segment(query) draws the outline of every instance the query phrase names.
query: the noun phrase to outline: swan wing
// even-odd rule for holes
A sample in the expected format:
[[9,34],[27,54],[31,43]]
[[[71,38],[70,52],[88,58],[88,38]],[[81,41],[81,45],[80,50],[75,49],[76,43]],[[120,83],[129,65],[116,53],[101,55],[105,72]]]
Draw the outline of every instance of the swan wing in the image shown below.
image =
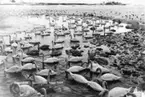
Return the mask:
[[83,67],[79,66],[73,66],[68,69],[67,70],[67,71],[72,72],[78,72],[84,69]]
[[117,80],[121,78],[121,77],[115,75],[110,73],[108,73],[103,75],[102,74],[101,79],[108,81],[106,80],[110,81]]
[[13,66],[8,69],[5,69],[6,72],[11,73],[20,72],[22,70],[21,67],[17,66]]
[[40,76],[35,76],[35,80],[36,84],[47,84],[47,80],[44,78]]
[[87,79],[82,76],[77,74],[73,74],[72,77],[74,80],[80,83],[87,83],[89,81]]
[[104,90],[98,83],[92,81],[88,81],[88,83],[87,83],[89,86],[95,90],[100,91],[100,92]]

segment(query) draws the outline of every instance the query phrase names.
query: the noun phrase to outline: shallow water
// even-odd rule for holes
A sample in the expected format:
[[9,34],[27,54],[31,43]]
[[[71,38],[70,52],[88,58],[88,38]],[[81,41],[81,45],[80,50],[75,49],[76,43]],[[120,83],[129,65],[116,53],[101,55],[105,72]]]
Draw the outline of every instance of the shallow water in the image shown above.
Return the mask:
[[[30,31],[37,25],[44,25],[49,28],[49,20],[45,19],[43,15],[43,14],[50,13],[52,13],[49,11],[53,9],[58,10],[69,10],[69,13],[75,13],[76,11],[83,12],[93,12],[94,10],[99,13],[99,11],[106,12],[107,14],[111,10],[114,12],[118,11],[119,12],[123,15],[127,13],[129,14],[131,13],[135,13],[142,17],[140,13],[144,13],[145,12],[144,7],[138,6],[135,7],[131,6],[85,6],[32,6],[24,5],[26,6],[16,5],[11,5],[9,6],[5,5],[0,5],[0,19],[1,17],[0,24],[0,35],[8,34],[12,33],[11,34],[13,40],[15,37],[20,38],[24,38],[25,34],[24,32],[20,34],[16,34],[18,35],[12,34],[13,33],[17,31],[25,31],[25,30],[29,32]],[[49,97],[68,97],[68,95],[71,97],[96,97],[96,96],[98,93],[88,88],[83,85],[76,83],[72,81],[65,81],[65,85],[69,87],[74,90],[74,94],[70,93],[64,94],[55,93],[48,96]],[[13,96],[9,93],[8,88],[9,84],[14,81],[23,81],[23,77],[20,76],[22,75],[16,76],[8,76],[8,78],[5,78],[4,79],[2,70],[1,69],[0,76],[0,97],[9,97]],[[42,43],[40,44],[48,44],[52,45],[50,41],[54,40],[53,33],[49,36],[43,37],[39,36],[35,36],[34,33],[30,33],[30,34],[33,38],[34,39],[38,40]],[[122,81],[126,83],[118,82],[110,84],[109,89],[113,88],[115,86],[123,86],[128,87],[133,83],[129,83],[128,79],[122,79],[124,80]],[[62,61],[61,61],[59,66],[58,67],[58,71],[63,71],[65,68],[64,56],[62,54]],[[64,78],[65,74],[59,74],[61,75],[57,76],[55,80],[60,81],[64,81]],[[69,46],[69,41],[68,41],[70,37],[65,37],[65,48]],[[5,43],[8,44],[9,42],[9,38],[10,37],[6,36],[4,38]],[[119,15],[114,14],[116,13],[112,13],[112,15],[118,18],[118,17],[122,17]],[[7,65],[10,66],[12,65],[12,61],[9,57],[9,62],[11,62]],[[60,25],[61,25],[62,17],[60,17],[58,23]],[[82,44],[82,37],[77,37],[81,42]],[[51,32],[55,31],[54,30],[54,28],[52,27],[50,28]],[[35,16],[32,14],[42,14],[39,16]],[[4,91],[7,90],[7,91],[4,95],[3,91]],[[84,53],[85,58],[87,58],[86,54]],[[71,29],[71,33],[74,33],[73,29],[72,31]],[[64,39],[63,37],[60,37],[60,39]],[[85,75],[86,77],[89,75]],[[2,69],[2,65],[1,68]]]

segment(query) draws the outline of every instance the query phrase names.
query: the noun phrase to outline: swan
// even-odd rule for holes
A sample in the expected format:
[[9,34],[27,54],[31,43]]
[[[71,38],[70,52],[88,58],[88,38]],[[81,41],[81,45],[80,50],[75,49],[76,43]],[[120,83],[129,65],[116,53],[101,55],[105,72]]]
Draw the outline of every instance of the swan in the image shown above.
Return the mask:
[[15,73],[21,73],[22,69],[21,66],[16,65],[12,66],[9,68],[6,67],[6,63],[7,65],[6,60],[3,60],[4,66],[4,75],[6,78],[6,73],[12,73],[10,74]]
[[23,59],[20,61],[23,63],[31,63],[35,61],[35,58],[31,57],[27,57]]
[[33,37],[28,34],[24,36],[25,40],[30,39],[28,40],[33,39],[31,38]]
[[82,32],[75,32],[74,34],[74,38],[76,36],[82,36],[83,35]]
[[57,44],[53,46],[52,49],[59,50],[64,48],[63,45],[59,44]]
[[50,57],[56,57],[62,55],[62,53],[61,49],[63,49],[63,46],[60,44],[55,44],[53,40],[52,42],[52,48],[51,49],[52,51],[50,55],[52,56]]
[[50,33],[44,32],[44,30],[41,34],[41,36],[50,36]]
[[33,49],[34,50],[29,50],[27,53],[27,55],[35,56],[39,55],[40,49],[40,42],[38,41],[33,40],[33,41],[28,42],[34,46],[38,45],[36,46],[38,46],[37,50]]
[[36,64],[31,63],[27,63],[22,66],[22,70],[26,71],[25,70],[27,71],[28,70],[38,69],[37,68]]
[[39,48],[44,51],[49,50],[49,45],[45,44],[43,46],[42,44]]
[[82,61],[82,57],[71,57],[68,61],[72,63],[76,63]]
[[50,78],[49,78],[51,82],[52,77],[56,76],[57,74],[58,73],[50,69],[44,69],[42,70],[41,70],[35,74],[42,76],[42,77],[46,77],[50,76]]
[[57,39],[57,40],[53,42],[56,44],[60,44],[64,43],[64,39]]
[[88,82],[88,80],[84,77],[82,75],[76,74],[71,73],[73,72],[68,72],[73,79],[74,80],[77,82],[84,84],[87,84]]
[[137,91],[135,92],[132,93],[136,96],[133,97],[145,97],[145,93],[141,91]]
[[71,64],[72,63],[82,63],[82,57],[73,57],[69,58],[68,63],[69,68]]
[[32,40],[28,42],[33,45],[38,45],[39,48],[40,42],[36,40]]
[[25,54],[29,55],[34,56],[39,56],[39,50],[36,50],[34,49],[29,51]]
[[51,33],[51,32],[50,28],[48,28],[44,31],[47,33]]
[[69,31],[65,31],[64,34],[66,35],[70,35],[70,32]]
[[15,64],[16,60],[20,60],[19,61],[22,66],[23,61],[22,63],[22,60],[28,57],[28,55],[24,53],[22,49],[21,49],[17,51],[15,55],[12,56],[13,61]]
[[18,53],[12,56],[13,58],[17,58],[21,57],[23,58],[21,59],[26,58],[29,56],[25,53],[24,53],[22,49],[21,49],[16,52]]
[[48,83],[47,79],[44,78],[44,77],[37,75],[32,74],[30,78],[30,80],[34,80],[34,83],[37,84],[47,84]]
[[69,72],[78,72],[85,69],[84,67],[80,66],[73,66],[71,67],[65,71]]
[[69,41],[72,43],[79,43],[81,41],[77,40],[79,39],[73,38]]
[[143,83],[139,83],[132,92],[134,92],[132,93],[136,95],[136,97],[145,97],[145,86],[144,88],[145,84],[143,81]]
[[98,68],[101,69],[102,73],[107,73],[112,71],[110,70],[109,69],[102,66],[97,63],[94,63],[93,61],[89,61],[92,63],[88,66],[88,69],[89,67],[92,72],[96,72],[96,71]]
[[104,74],[101,76],[100,77],[101,80],[108,81],[120,80],[122,77],[114,75],[115,74],[109,73],[105,73],[107,74]]
[[132,96],[137,97],[133,95],[135,94],[131,93],[130,92],[135,88],[133,87],[128,88],[120,87],[116,87],[112,89],[108,92],[108,93],[107,97],[123,97],[129,93],[132,94]]
[[48,64],[52,64],[60,62],[59,61],[59,59],[55,57],[50,57],[52,58],[46,58],[48,59],[44,60],[44,63]]
[[28,43],[23,43],[25,44],[21,43],[23,45],[21,47],[23,50],[28,49],[29,50],[32,46],[33,48],[33,45]]
[[[44,96],[35,90],[35,89],[28,85],[22,85],[16,82],[15,82],[11,84],[10,87],[10,91],[14,96],[23,97],[47,97],[45,96]],[[44,89],[41,90],[45,92],[43,93],[47,93],[44,91]]]
[[60,36],[65,37],[65,34],[61,32],[57,33],[55,33],[56,38],[57,37],[62,37]]
[[53,65],[56,70],[57,66],[55,65],[59,64],[59,59],[55,57],[48,58],[45,60],[44,61],[44,56],[42,59],[42,64],[44,69],[46,63],[48,65]]
[[85,52],[83,50],[79,48],[79,45],[74,45],[70,47],[72,48],[67,50],[66,49],[66,54],[70,55],[70,54],[75,57],[81,57],[82,56],[82,52]]
[[90,69],[89,68],[85,68],[81,66],[73,66],[71,67],[65,71],[66,75],[66,78],[68,78],[68,72],[76,73],[85,72],[90,72]]
[[41,31],[37,31],[36,30],[35,35],[41,35]]
[[101,95],[108,91],[105,87],[105,81],[102,88],[102,86],[101,86],[97,83],[93,81],[88,81],[87,85],[93,89],[101,93],[98,94]]
[[[54,73],[52,71],[48,69],[43,69],[45,70],[41,70],[41,71],[36,73],[36,75],[32,74],[31,75],[30,79],[28,80],[32,83],[30,83],[32,87],[36,89],[38,91],[42,92],[41,88],[42,89],[46,91],[44,93],[46,96],[47,97],[47,94],[45,93],[55,92],[54,89],[54,87],[50,87],[50,85],[62,84],[64,82],[50,82],[51,80],[52,75],[50,74]],[[44,76],[43,78],[42,75],[46,75],[47,78],[45,80]]]
[[86,35],[83,37],[87,40],[88,39],[92,39],[94,37],[91,35]]

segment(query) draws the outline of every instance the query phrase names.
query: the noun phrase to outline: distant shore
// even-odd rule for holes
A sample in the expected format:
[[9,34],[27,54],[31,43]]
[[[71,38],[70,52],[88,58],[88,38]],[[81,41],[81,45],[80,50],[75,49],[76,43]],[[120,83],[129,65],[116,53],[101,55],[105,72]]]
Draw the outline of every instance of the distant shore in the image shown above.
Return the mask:
[[90,3],[92,4],[88,3],[43,3],[39,2],[41,3],[10,3],[0,4],[1,5],[126,5],[128,4],[123,4],[118,2],[114,2],[100,3]]

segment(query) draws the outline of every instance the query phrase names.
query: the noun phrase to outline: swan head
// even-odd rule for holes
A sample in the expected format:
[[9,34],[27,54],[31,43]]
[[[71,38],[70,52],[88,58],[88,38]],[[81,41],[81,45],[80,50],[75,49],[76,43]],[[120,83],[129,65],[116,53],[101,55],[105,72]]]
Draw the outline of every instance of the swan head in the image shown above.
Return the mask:
[[97,68],[96,71],[97,74],[102,74],[102,69],[101,68]]
[[10,86],[10,92],[14,94],[19,94],[20,90],[20,86],[19,83],[15,82],[13,82]]
[[35,75],[34,74],[30,74],[28,78],[29,81],[32,82],[30,81],[35,81]]

